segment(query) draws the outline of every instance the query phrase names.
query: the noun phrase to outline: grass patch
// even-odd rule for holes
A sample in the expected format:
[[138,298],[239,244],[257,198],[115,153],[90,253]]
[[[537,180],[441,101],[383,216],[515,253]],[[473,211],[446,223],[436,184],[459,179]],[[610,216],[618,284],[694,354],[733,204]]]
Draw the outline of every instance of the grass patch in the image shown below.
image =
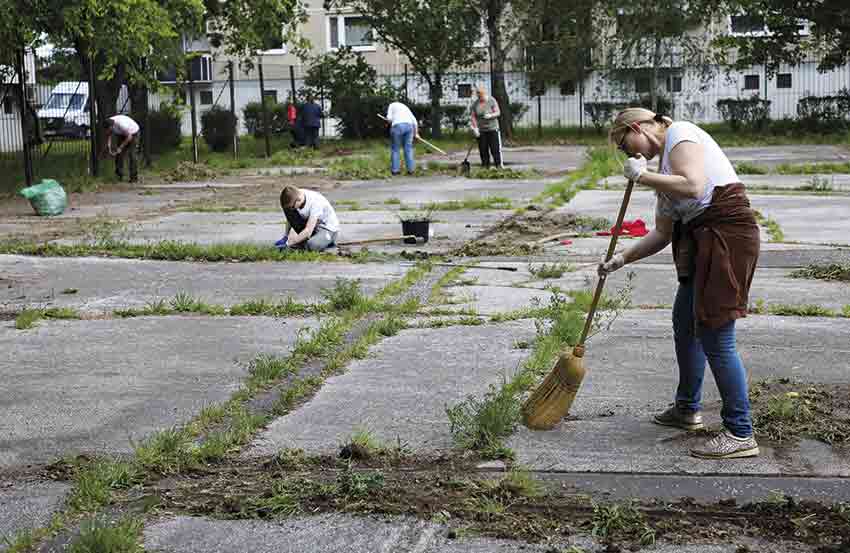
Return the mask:
[[315,307],[300,303],[295,300],[291,297],[287,297],[284,301],[275,302],[265,299],[250,300],[230,307],[228,312],[233,316],[264,316],[283,317],[304,315],[315,309]]
[[773,219],[769,217],[765,218],[763,214],[757,210],[753,210],[758,224],[765,228],[769,237],[770,242],[784,242],[784,234],[778,223]]
[[783,175],[804,175],[827,174],[845,174],[850,173],[850,162],[823,162],[821,163],[814,163],[792,164],[785,163],[777,166],[773,172]]
[[325,288],[321,290],[321,294],[330,310],[339,311],[351,310],[361,306],[367,302],[367,298],[362,292],[359,280],[351,280],[337,277],[335,284],[332,288]]
[[465,316],[460,318],[448,319],[436,319],[428,322],[427,327],[432,328],[443,328],[455,326],[480,326],[486,323],[485,319],[475,316]]
[[67,501],[68,507],[74,512],[93,512],[110,503],[113,490],[129,488],[142,481],[142,474],[136,464],[105,459],[101,459],[89,464],[75,466],[73,470],[75,486]]
[[633,502],[622,502],[618,503],[604,503],[594,504],[592,524],[592,535],[605,543],[613,543],[623,541],[634,542],[644,546],[653,545],[655,541],[656,532],[647,522],[644,515]]
[[527,169],[521,170],[509,168],[500,168],[496,167],[482,168],[479,167],[472,170],[470,177],[476,179],[491,179],[512,180],[531,179],[538,178],[543,174],[535,169]]
[[801,269],[796,270],[790,273],[790,276],[794,278],[805,278],[832,281],[839,281],[850,282],[850,264],[834,264],[820,265],[814,264]]
[[769,173],[769,169],[766,167],[751,163],[749,162],[743,161],[734,164],[734,168],[737,174],[750,175],[764,175]]
[[395,197],[391,198],[389,198],[383,202],[386,205],[399,205],[402,203],[400,199]]
[[126,518],[116,524],[109,524],[100,520],[83,523],[80,534],[68,549],[68,553],[142,553],[144,549],[141,544],[142,521],[134,518]]
[[837,312],[828,308],[814,304],[767,304],[763,299],[759,299],[751,306],[750,311],[755,314],[766,314],[780,316],[819,317],[833,317],[842,316]]
[[22,242],[12,242],[0,243],[0,254],[7,254],[52,257],[74,257],[101,256],[122,258],[179,261],[234,262],[285,261],[341,261],[340,257],[332,254],[295,250],[278,251],[275,247],[248,243],[219,243],[206,245],[173,241],[162,241],[143,244],[131,244],[123,242],[92,244],[65,245],[50,243],[39,244]]
[[64,307],[55,307],[57,308],[39,309],[25,309],[15,318],[15,328],[19,330],[24,330],[33,328],[40,319],[80,319],[80,315],[75,309]]
[[622,173],[622,155],[615,151],[610,147],[595,147],[588,150],[584,164],[576,170],[572,172],[563,180],[547,187],[535,200],[540,201],[548,201],[557,206],[568,204],[580,190],[596,188],[600,181],[608,177]]
[[[456,200],[430,203],[425,206],[426,211],[447,211],[470,210],[487,210],[512,209],[513,205],[509,198],[497,196],[489,196],[482,198],[466,198],[462,200]],[[416,209],[404,207],[401,209]]]
[[558,279],[566,273],[575,271],[576,270],[574,266],[565,262],[558,262],[549,264],[545,263],[538,265],[529,264],[528,269],[531,274],[536,278],[541,279]]
[[850,418],[848,414],[850,406],[850,389],[844,386],[817,384],[805,384],[784,378],[775,380],[769,379],[755,383],[750,389],[750,398],[752,403],[753,423],[757,435],[776,442],[794,441],[805,437],[817,440],[833,445],[850,443]]
[[454,267],[447,272],[434,284],[429,297],[429,304],[438,304],[445,303],[445,297],[443,289],[459,278],[466,270],[464,267]]

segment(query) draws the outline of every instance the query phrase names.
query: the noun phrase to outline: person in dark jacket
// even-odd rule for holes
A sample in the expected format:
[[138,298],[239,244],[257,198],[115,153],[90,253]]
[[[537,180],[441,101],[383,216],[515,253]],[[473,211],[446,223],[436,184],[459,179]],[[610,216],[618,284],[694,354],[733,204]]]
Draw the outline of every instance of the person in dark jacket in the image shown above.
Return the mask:
[[314,100],[312,94],[308,94],[306,103],[301,107],[301,116],[305,140],[305,145],[315,148],[318,146],[318,141],[319,131],[321,127],[321,120],[324,115],[321,107]]
[[[653,189],[657,196],[655,229],[634,245],[598,266],[600,276],[661,251],[672,241],[679,286],[673,309],[674,340],[679,370],[679,382],[673,406],[654,417],[654,423],[689,430],[704,428],[700,410],[706,360],[711,368],[722,399],[723,430],[704,444],[691,450],[692,455],[703,458],[724,459],[756,456],[760,452],[753,433],[746,371],[736,350],[735,321],[747,314],[748,294],[758,259],[760,244],[759,229],[744,189],[730,161],[710,135],[692,123],[672,120],[642,108],[629,108],[617,115],[609,139],[629,156],[624,167],[625,178]],[[647,170],[647,160],[660,156],[658,173]]]

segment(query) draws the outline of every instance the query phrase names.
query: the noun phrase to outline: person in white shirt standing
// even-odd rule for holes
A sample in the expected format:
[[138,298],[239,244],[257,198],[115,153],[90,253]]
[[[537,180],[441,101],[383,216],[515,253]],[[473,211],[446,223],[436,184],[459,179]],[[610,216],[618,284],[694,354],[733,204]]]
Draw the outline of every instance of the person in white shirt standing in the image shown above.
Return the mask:
[[391,173],[397,176],[400,172],[400,160],[399,151],[403,146],[407,174],[412,175],[415,169],[415,163],[413,155],[413,139],[419,137],[418,124],[416,117],[406,105],[400,102],[392,102],[388,108],[386,119],[390,126],[391,148]]
[[[124,154],[129,156],[129,182],[136,182],[138,178],[138,171],[136,155],[136,150],[140,128],[137,122],[125,115],[115,115],[104,120],[103,127],[106,132],[105,145],[111,155],[115,156],[115,174],[120,181],[123,177]],[[114,152],[111,146],[111,140],[114,135],[119,145]]]

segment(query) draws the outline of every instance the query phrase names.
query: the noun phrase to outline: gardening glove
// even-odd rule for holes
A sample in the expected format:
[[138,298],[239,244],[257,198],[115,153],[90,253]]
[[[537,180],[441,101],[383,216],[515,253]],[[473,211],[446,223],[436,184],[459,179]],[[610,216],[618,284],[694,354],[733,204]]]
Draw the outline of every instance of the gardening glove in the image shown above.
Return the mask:
[[288,236],[284,235],[281,239],[276,242],[275,243],[275,247],[280,251],[282,251],[288,248],[287,241],[288,243]]
[[640,177],[647,167],[647,160],[641,155],[637,153],[637,157],[628,157],[624,165],[623,173],[626,178],[636,183],[639,181]]
[[598,266],[597,271],[599,277],[607,277],[611,273],[623,267],[625,264],[624,256],[621,254],[616,254],[609,260],[600,262]]
[[476,138],[480,138],[480,130],[476,127],[472,127],[472,131],[474,135]]
[[492,112],[488,113],[487,112],[484,116],[485,119],[492,119],[498,117],[498,115]]

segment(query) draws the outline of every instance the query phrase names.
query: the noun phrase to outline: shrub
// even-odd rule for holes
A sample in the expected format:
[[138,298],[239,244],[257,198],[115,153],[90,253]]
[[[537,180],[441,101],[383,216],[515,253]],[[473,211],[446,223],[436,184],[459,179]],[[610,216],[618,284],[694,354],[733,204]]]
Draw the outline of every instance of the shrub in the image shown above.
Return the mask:
[[[280,135],[289,131],[290,127],[287,116],[287,108],[286,104],[276,103],[268,102],[267,103],[270,135]],[[263,131],[263,119],[262,106],[260,102],[249,102],[243,109],[243,114],[246,130],[258,138],[264,136]]]
[[467,108],[465,105],[447,105],[442,107],[443,111],[443,118],[447,127],[451,128],[453,135],[461,128],[466,126],[469,120]]
[[147,136],[156,137],[150,141],[150,150],[152,154],[161,154],[176,149],[180,145],[182,137],[181,127],[182,121],[182,112],[178,107],[172,104],[162,103],[159,110],[151,110],[148,116],[148,129],[146,129]]
[[377,113],[385,113],[388,105],[393,100],[381,95],[369,95],[360,97],[339,97],[332,106],[332,114],[339,118],[339,130],[344,138],[376,138],[386,136],[388,131],[383,120],[377,117]]
[[770,100],[763,100],[755,95],[748,99],[739,99],[729,98],[718,100],[716,104],[718,110],[725,123],[728,123],[733,130],[738,130],[743,127],[753,130],[763,130],[768,122],[771,102]]
[[850,113],[850,90],[844,88],[835,96],[810,96],[802,98],[798,101],[797,107],[798,123],[803,130],[814,132],[840,132],[848,129],[848,113]]
[[[672,103],[670,99],[663,96],[657,96],[656,101],[656,108],[653,112],[660,114],[670,116],[672,117]],[[638,105],[646,109],[652,110],[652,101],[651,96],[647,95],[642,97],[634,102],[630,103],[630,105]]]
[[584,106],[585,113],[589,116],[597,132],[600,133],[611,123],[615,113],[623,109],[624,105],[619,103],[609,102],[586,102]]
[[227,151],[233,143],[233,139],[236,133],[237,118],[230,111],[216,106],[204,113],[201,117],[202,134],[210,149],[217,152]]
[[512,115],[512,119],[515,123],[519,121],[529,110],[529,106],[521,102],[511,102],[508,109]]

